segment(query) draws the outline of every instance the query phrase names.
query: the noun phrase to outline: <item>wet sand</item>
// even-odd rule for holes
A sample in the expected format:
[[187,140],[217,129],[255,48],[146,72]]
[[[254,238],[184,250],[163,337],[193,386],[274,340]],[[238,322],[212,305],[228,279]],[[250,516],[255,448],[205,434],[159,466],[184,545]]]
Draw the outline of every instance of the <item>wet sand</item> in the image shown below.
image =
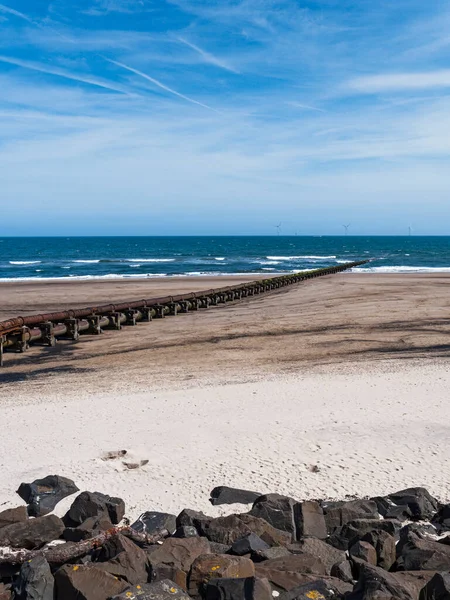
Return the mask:
[[[101,336],[83,336],[78,343],[59,341],[56,348],[33,347],[23,355],[7,353],[5,357],[6,368],[0,372],[0,381],[24,381],[45,382],[49,376],[66,390],[78,386],[81,375],[84,389],[127,388],[130,383],[141,390],[143,386],[181,386],[190,381],[240,381],[246,378],[296,372],[345,364],[349,367],[364,362],[371,366],[388,359],[404,360],[416,358],[426,361],[448,356],[450,348],[450,276],[446,274],[393,275],[357,274],[348,273],[320,278],[232,304],[124,328],[121,332],[107,331]],[[39,312],[61,308],[145,297],[232,284],[235,279],[201,278],[201,281],[179,280],[46,284],[29,284],[18,290],[13,287],[1,287],[4,315],[8,316],[33,312],[33,306],[39,306]]]

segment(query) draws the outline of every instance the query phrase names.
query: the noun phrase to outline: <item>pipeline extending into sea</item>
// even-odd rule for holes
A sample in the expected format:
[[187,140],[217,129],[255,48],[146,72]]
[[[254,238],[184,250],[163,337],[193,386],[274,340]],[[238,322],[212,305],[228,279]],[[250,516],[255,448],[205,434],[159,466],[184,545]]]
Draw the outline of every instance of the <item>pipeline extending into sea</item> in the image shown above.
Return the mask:
[[106,329],[120,330],[123,325],[135,325],[140,321],[150,321],[155,318],[162,318],[231,302],[271,291],[300,282],[321,276],[335,274],[371,262],[364,260],[308,271],[262,279],[233,286],[177,295],[131,301],[118,304],[110,304],[14,318],[0,322],[0,366],[4,366],[4,351],[25,352],[32,343],[44,346],[55,346],[57,339],[79,340],[81,334],[99,335]]

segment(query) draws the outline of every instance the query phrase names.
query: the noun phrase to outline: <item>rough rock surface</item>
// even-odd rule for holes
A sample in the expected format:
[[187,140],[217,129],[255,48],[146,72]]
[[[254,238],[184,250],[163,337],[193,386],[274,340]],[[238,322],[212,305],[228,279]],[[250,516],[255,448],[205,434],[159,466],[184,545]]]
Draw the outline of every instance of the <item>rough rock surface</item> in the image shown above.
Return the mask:
[[82,492],[74,501],[63,519],[67,527],[76,527],[80,525],[90,517],[99,517],[108,515],[112,523],[117,524],[122,520],[125,512],[125,505],[122,499],[108,496],[98,492]]
[[223,486],[220,486],[213,489],[210,494],[210,501],[212,505],[232,504],[236,503],[247,504],[253,504],[257,498],[261,496],[261,493]]
[[30,519],[26,521],[11,524],[0,529],[0,546],[10,546],[14,548],[23,548],[31,550],[39,548],[51,541],[58,539],[64,531],[64,522],[54,515],[47,515],[47,516]]
[[70,495],[75,493],[80,490],[71,479],[56,475],[50,475],[42,479],[38,479],[30,483],[21,483],[17,492],[20,497],[28,504],[28,512],[31,517],[43,516],[53,511],[58,502]]
[[118,595],[114,596],[111,600],[181,600],[189,599],[188,595],[172,581],[166,579],[153,583],[145,583],[127,588],[125,591]]
[[65,565],[55,572],[55,577],[56,597],[65,600],[106,600],[111,597],[119,594],[127,588],[129,584],[102,570],[90,565]]
[[189,595],[195,598],[200,597],[206,585],[211,579],[224,578],[238,578],[253,577],[255,574],[255,568],[254,564],[250,559],[242,557],[222,555],[206,554],[198,557],[192,565],[189,582]]
[[14,523],[23,522],[28,519],[28,515],[27,510],[25,506],[21,506],[19,507],[5,510],[0,513],[0,529],[6,526]]
[[153,511],[149,511],[140,515],[140,517],[130,526],[139,533],[152,534],[165,530],[172,534],[176,531],[176,516],[171,514]]
[[106,542],[95,557],[95,565],[100,568],[118,578],[126,581],[130,584],[138,584],[147,581],[148,577],[147,560],[147,555],[145,551],[127,538],[119,534],[117,534]]
[[53,600],[54,596],[54,579],[47,561],[42,557],[36,557],[22,565],[18,578],[14,585],[15,600]]
[[268,582],[264,580],[260,580],[253,577],[247,578],[233,578],[211,579],[205,587],[205,600],[273,600],[271,588]]

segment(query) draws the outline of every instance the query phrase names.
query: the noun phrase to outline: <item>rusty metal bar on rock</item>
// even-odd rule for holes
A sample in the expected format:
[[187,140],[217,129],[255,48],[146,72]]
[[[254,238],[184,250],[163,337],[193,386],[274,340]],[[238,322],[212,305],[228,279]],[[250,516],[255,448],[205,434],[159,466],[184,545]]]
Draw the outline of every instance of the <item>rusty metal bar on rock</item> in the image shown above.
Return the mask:
[[139,321],[162,317],[188,311],[228,302],[273,290],[315,277],[337,273],[368,263],[369,259],[310,271],[272,277],[236,285],[182,294],[111,304],[19,317],[0,322],[0,367],[3,363],[3,349],[14,347],[20,352],[26,351],[30,343],[39,342],[43,345],[54,346],[57,337],[78,340],[80,333],[99,334],[106,328],[121,329],[123,325],[135,325]]

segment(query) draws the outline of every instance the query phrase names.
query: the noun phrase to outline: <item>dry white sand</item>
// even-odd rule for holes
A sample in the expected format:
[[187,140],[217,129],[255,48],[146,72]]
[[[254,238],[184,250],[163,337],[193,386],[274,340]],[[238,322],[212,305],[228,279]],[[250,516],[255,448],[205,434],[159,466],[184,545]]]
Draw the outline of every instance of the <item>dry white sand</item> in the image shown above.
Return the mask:
[[[82,378],[78,392],[70,394],[36,388],[34,395],[27,386],[22,395],[20,386],[3,386],[0,392],[0,509],[22,503],[14,491],[21,482],[52,474],[59,474],[72,478],[81,490],[99,491],[124,498],[131,519],[146,510],[163,510],[176,513],[186,506],[218,515],[223,510],[208,503],[209,491],[216,485],[229,485],[265,492],[285,493],[298,498],[343,497],[347,494],[366,495],[383,494],[411,485],[423,485],[440,498],[449,501],[450,459],[449,431],[450,407],[448,399],[450,372],[444,362],[416,366],[412,363],[388,362],[374,370],[360,369],[329,373],[274,376],[240,384],[213,385],[187,389],[161,390],[134,393],[131,384],[129,390],[108,395],[84,392]],[[125,449],[138,459],[148,459],[147,466],[135,470],[124,470],[120,460],[102,461],[103,452]],[[59,504],[57,514],[63,513],[71,502],[71,497]]]

